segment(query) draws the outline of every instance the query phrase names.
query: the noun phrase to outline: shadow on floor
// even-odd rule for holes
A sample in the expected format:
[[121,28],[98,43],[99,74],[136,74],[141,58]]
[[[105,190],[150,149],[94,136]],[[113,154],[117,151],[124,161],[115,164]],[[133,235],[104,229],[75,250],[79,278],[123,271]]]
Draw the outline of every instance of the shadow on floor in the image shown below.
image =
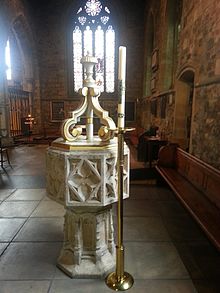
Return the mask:
[[131,169],[130,172],[130,179],[131,181],[140,180],[148,180],[156,179],[158,178],[158,174],[155,168],[140,168],[138,169]]

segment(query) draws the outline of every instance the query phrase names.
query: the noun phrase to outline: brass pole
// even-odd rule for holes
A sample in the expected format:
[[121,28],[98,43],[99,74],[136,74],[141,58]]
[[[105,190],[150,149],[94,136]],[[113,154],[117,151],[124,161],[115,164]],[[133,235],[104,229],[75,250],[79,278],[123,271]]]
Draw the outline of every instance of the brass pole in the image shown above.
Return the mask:
[[128,273],[124,271],[124,257],[123,234],[123,193],[124,193],[123,189],[124,185],[123,178],[124,156],[124,134],[125,130],[122,128],[118,128],[118,160],[117,164],[118,170],[118,210],[117,208],[118,216],[118,236],[116,250],[116,271],[111,273],[106,277],[105,281],[107,286],[112,289],[116,291],[123,291],[127,290],[132,287],[134,281],[132,276]]

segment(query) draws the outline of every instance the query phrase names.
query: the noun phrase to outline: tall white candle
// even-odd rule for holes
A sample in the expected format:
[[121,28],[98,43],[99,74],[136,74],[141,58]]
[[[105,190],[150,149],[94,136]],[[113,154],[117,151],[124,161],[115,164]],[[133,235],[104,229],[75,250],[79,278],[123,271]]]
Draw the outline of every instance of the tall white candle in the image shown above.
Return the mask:
[[118,111],[118,128],[124,128],[125,122],[125,86],[126,68],[126,47],[120,46],[119,49],[119,59],[118,76],[119,92]]
[[118,78],[119,80],[123,80],[125,83],[126,69],[126,47],[120,46],[119,49],[119,63],[118,74]]

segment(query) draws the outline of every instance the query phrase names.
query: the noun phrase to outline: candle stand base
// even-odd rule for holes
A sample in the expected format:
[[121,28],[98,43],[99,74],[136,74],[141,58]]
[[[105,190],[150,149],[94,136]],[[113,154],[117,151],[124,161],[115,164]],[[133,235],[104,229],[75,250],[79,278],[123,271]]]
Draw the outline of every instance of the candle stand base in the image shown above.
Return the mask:
[[117,276],[116,272],[112,272],[106,277],[105,281],[107,286],[113,290],[116,291],[125,291],[129,289],[133,286],[134,281],[132,276],[129,273],[125,272],[124,271],[124,276],[121,278]]

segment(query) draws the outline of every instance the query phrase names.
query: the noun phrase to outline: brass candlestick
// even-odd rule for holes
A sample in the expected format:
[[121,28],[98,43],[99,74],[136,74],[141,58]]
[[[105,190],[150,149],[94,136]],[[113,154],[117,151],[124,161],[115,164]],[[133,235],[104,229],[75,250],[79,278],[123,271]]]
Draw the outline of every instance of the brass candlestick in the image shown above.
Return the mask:
[[128,273],[124,271],[124,257],[123,234],[123,188],[124,184],[123,179],[124,157],[124,133],[127,131],[123,128],[119,128],[118,131],[118,237],[116,249],[116,271],[111,273],[106,277],[105,281],[107,286],[112,289],[116,291],[123,291],[127,290],[132,287],[134,281],[132,276]]

